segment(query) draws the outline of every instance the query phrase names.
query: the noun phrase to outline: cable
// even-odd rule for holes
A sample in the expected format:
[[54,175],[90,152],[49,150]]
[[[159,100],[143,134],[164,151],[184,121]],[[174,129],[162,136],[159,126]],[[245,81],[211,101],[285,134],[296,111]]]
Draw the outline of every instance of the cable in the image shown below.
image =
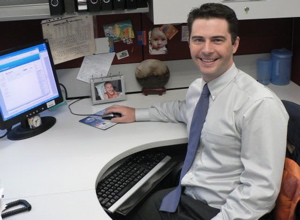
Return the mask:
[[58,84],[62,87],[63,87],[65,94],[65,99],[67,100],[68,99],[68,95],[66,87],[61,83]]
[[[73,115],[82,116],[89,116],[90,114],[89,115],[85,114],[78,114],[73,112],[71,108],[71,104],[72,105],[77,102],[83,99],[83,98],[79,99],[78,99],[68,105],[69,110]],[[63,87],[65,94],[65,98],[67,101],[68,97],[68,93],[66,87],[61,83],[58,84],[62,87]]]
[[78,99],[74,101],[68,105],[69,110],[71,113],[72,114],[78,116],[88,116],[91,114],[82,114],[74,113],[71,108],[71,104],[72,105],[81,100],[83,99]]
[[4,135],[0,136],[0,139],[4,138],[6,136],[8,136],[6,135],[10,132],[8,131],[11,131],[11,128],[7,129],[6,128],[6,133]]
[[8,133],[8,129],[5,134],[1,136],[0,137],[0,138],[4,138]]
[[[71,114],[78,116],[92,116],[90,115],[97,116],[101,116],[103,115],[91,114],[82,114],[74,113],[71,108],[71,105],[75,104],[77,102],[82,100],[83,99],[85,98],[80,98],[76,100],[69,104],[68,107]],[[62,84],[60,82],[60,86],[62,86],[64,88],[66,100],[68,99],[68,95],[66,87]]]
[[82,114],[74,113],[71,108],[71,105],[75,104],[77,102],[82,100],[83,98],[79,99],[78,99],[69,104],[68,107],[70,111],[71,114],[78,116],[100,116],[100,117],[103,115],[93,114]]

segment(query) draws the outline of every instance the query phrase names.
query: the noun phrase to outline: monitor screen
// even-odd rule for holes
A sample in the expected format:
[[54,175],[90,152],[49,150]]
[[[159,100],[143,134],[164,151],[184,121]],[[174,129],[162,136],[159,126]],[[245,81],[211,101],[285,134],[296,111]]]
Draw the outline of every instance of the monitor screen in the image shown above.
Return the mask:
[[[39,118],[39,113],[44,111],[64,101],[63,100],[60,89],[49,46],[47,39],[43,41],[20,47],[14,48],[0,52],[0,125],[0,129],[9,129],[8,138],[11,139],[22,139],[37,135],[53,126],[55,122],[55,118],[51,117],[45,117]],[[11,129],[15,124],[21,123],[18,127]]]

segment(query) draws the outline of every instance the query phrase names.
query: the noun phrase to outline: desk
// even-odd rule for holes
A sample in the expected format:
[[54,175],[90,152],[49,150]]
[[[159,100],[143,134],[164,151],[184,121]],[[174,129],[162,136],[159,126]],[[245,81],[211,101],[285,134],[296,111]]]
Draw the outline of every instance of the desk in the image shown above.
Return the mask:
[[[113,164],[119,160],[135,152],[151,148],[186,143],[187,139],[185,125],[180,123],[142,122],[123,124],[119,124],[105,131],[88,126],[78,122],[82,118],[71,114],[66,105],[51,111],[46,112],[47,115],[55,115],[57,122],[54,127],[44,133],[32,138],[20,141],[10,141],[6,139],[0,140],[0,184],[5,190],[5,202],[20,199],[26,199],[32,206],[32,211],[8,218],[12,220],[78,220],[84,219],[93,220],[106,220],[110,219],[98,202],[95,191],[97,179]],[[148,107],[153,103],[160,101],[174,99],[185,99],[186,89],[169,91],[163,96],[152,95],[146,96],[139,94],[127,95],[127,99],[119,104],[135,107]],[[300,87],[291,82],[288,86],[278,86],[270,85],[279,97],[295,102],[300,103]],[[90,99],[84,99],[71,106],[73,112],[85,114],[94,113],[112,104],[92,106]]]
[[[119,124],[105,131],[88,126],[79,122],[83,117],[72,115],[66,105],[51,111],[46,112],[47,115],[54,115],[57,120],[56,124],[48,131],[32,138],[20,141],[0,140],[0,184],[5,190],[5,202],[20,199],[26,199],[32,206],[32,210],[9,218],[13,220],[80,220],[84,219],[93,220],[103,220],[110,219],[98,202],[95,191],[98,174],[100,176],[113,164],[124,157],[141,150],[160,146],[164,146],[187,142],[186,130],[183,124],[144,122],[125,124]],[[146,96],[139,94],[128,95],[126,100],[117,104],[139,107],[149,107],[151,103],[177,98],[184,99],[186,90],[169,91],[163,96],[152,95]],[[71,106],[74,113],[91,114],[113,104],[111,103],[92,106],[90,99],[84,99]]]

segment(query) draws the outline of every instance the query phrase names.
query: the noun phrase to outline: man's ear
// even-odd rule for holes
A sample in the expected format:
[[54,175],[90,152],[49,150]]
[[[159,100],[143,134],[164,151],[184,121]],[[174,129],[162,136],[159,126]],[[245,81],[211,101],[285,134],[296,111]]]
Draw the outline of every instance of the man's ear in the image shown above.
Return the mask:
[[233,45],[233,53],[236,53],[237,49],[238,49],[240,40],[239,36],[237,36],[235,41]]

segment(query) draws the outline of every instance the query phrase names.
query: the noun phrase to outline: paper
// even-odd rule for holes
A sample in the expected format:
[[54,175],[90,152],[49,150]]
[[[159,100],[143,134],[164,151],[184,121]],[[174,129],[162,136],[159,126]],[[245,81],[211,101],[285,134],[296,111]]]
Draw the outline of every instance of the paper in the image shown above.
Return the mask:
[[6,205],[3,200],[2,198],[4,197],[3,191],[5,190],[2,188],[0,188],[0,220],[2,220],[1,214],[3,211],[4,209],[5,211]]
[[99,78],[107,76],[113,60],[115,53],[107,53],[105,54],[101,54],[86,56],[83,61],[81,67],[77,76],[77,79],[85,82],[90,83],[91,79],[94,78]]
[[97,38],[95,39],[96,49],[95,54],[104,53],[108,53],[110,52],[109,39],[108,37],[103,37],[105,38]]
[[94,33],[93,20],[92,16],[77,16],[79,17],[61,19],[63,18],[58,18],[47,20],[42,21],[42,26],[43,36],[49,40],[49,42],[53,58],[54,64],[57,64],[95,53],[95,46]]

